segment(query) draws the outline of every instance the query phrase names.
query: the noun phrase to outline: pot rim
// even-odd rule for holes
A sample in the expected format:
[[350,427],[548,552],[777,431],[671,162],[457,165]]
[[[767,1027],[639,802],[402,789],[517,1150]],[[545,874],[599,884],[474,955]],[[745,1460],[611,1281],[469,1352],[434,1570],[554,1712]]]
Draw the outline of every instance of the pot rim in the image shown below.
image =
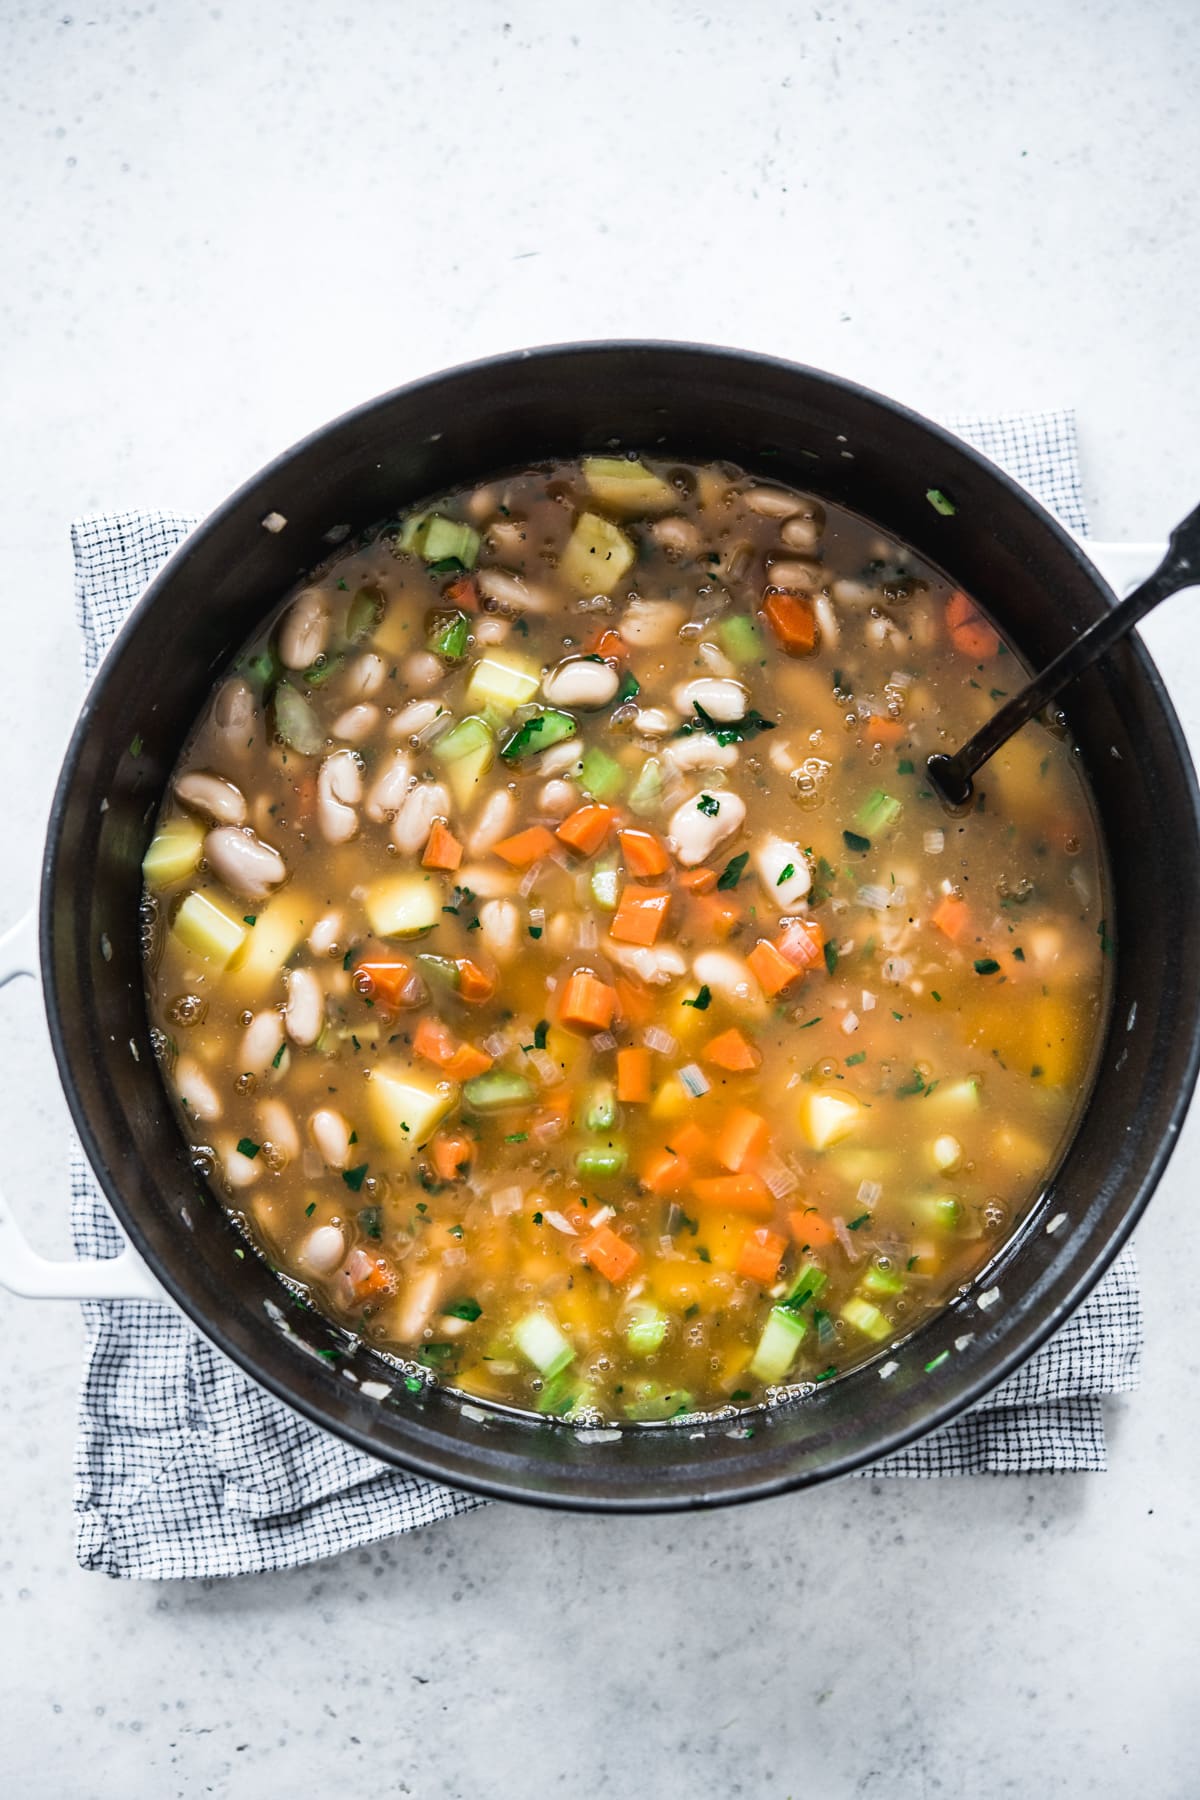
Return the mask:
[[[42,868],[39,931],[46,1013],[53,1051],[70,1112],[87,1158],[118,1224],[176,1305],[201,1333],[260,1386],[313,1423],[376,1458],[439,1483],[493,1498],[576,1512],[651,1513],[702,1509],[775,1495],[837,1479],[891,1456],[965,1413],[1022,1365],[1058,1330],[1109,1268],[1141,1217],[1171,1157],[1200,1072],[1200,1005],[1193,1008],[1190,1041],[1164,1133],[1148,1157],[1117,1225],[1079,1261],[1067,1292],[1034,1323],[1026,1321],[1012,1347],[984,1357],[964,1385],[914,1423],[885,1433],[869,1451],[833,1452],[816,1473],[754,1472],[753,1454],[744,1457],[739,1475],[717,1474],[699,1494],[670,1491],[662,1482],[653,1491],[595,1495],[571,1490],[549,1492],[488,1472],[483,1458],[461,1471],[406,1446],[403,1455],[349,1419],[332,1420],[319,1401],[297,1391],[236,1343],[220,1318],[208,1314],[151,1244],[136,1211],[127,1204],[108,1164],[75,1078],[73,1050],[63,1021],[73,996],[65,991],[55,954],[54,919],[68,797],[99,705],[124,649],[190,555],[256,495],[265,517],[271,483],[308,449],[379,410],[444,383],[526,363],[533,366],[576,355],[699,357],[726,368],[750,366],[788,379],[802,375],[897,418],[953,451],[1039,520],[1056,545],[1110,607],[1115,594],[1071,532],[1015,479],[964,439],[905,405],[843,376],[762,352],[678,340],[612,338],[561,342],[499,353],[443,368],[372,397],[318,426],[262,466],[209,513],[170,556],[129,612],[89,687],[65,752],[49,816]],[[1194,846],[1200,853],[1200,791],[1186,739],[1162,679],[1137,631],[1126,640],[1139,680],[1151,694],[1163,719],[1171,755],[1184,777]],[[1089,1100],[1061,1157],[1060,1167],[1070,1158]],[[1022,1237],[1036,1209],[1000,1249],[1000,1255]],[[462,1405],[452,1392],[439,1390],[447,1405]],[[536,1483],[536,1464],[523,1465]]]

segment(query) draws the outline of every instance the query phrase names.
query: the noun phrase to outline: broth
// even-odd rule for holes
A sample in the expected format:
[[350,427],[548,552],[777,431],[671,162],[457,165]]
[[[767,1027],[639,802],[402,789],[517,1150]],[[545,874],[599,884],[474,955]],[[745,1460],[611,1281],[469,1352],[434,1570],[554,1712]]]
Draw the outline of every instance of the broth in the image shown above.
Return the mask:
[[590,457],[526,470],[433,501],[336,558],[274,612],[222,682],[180,757],[146,862],[148,995],[156,1046],[196,1162],[266,1256],[340,1323],[463,1392],[577,1420],[649,1421],[760,1401],[783,1386],[831,1379],[878,1353],[969,1284],[1018,1225],[1056,1160],[1085,1090],[1104,999],[1104,883],[1091,809],[1068,742],[1032,724],[989,764],[969,815],[949,818],[924,781],[925,758],[964,741],[1022,677],[1019,665],[971,602],[939,572],[853,515],[723,466]]

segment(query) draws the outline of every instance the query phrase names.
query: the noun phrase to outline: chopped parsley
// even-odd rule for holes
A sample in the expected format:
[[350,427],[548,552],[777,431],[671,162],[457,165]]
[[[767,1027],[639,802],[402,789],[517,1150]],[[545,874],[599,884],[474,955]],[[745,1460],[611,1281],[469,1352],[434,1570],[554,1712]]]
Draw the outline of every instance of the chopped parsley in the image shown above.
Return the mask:
[[806,1021],[798,1027],[800,1029],[807,1029],[821,1022],[822,1016],[818,1015]]
[[378,1240],[382,1238],[382,1215],[380,1207],[372,1205],[360,1209],[357,1215],[358,1224],[368,1237]]
[[541,938],[543,934],[543,927],[539,926],[528,926],[528,934],[532,939],[537,940]]
[[836,971],[838,965],[839,953],[837,945],[827,940],[823,948],[823,955],[828,974],[832,976]]
[[871,1216],[870,1212],[865,1212],[857,1217],[853,1220],[848,1222],[848,1229],[851,1231],[857,1231],[870,1222]]
[[1097,928],[1097,934],[1099,938],[1102,954],[1106,956],[1112,955],[1113,941],[1107,930],[1107,919],[1101,919]]
[[365,1162],[352,1168],[342,1171],[343,1182],[354,1192],[360,1191],[368,1171],[369,1164]]
[[749,852],[743,852],[732,858],[719,876],[717,882],[717,889],[724,891],[736,888],[749,860]]
[[637,697],[641,691],[640,684],[637,679],[630,671],[626,671],[621,678],[616,697],[618,704],[623,704]]
[[286,1044],[281,1044],[272,1060],[272,1067],[276,1069],[280,1067],[282,1060],[286,1050]]
[[257,915],[243,915],[243,922],[248,926],[253,927],[256,923]]
[[871,849],[871,840],[867,837],[847,829],[841,833],[847,849],[853,852],[864,854]]
[[720,810],[719,801],[713,796],[707,793],[702,793],[699,797],[697,802],[698,810],[706,816],[717,816]]
[[816,1382],[821,1383],[836,1377],[838,1371],[836,1366],[830,1365],[816,1376]]
[[990,957],[975,959],[973,966],[976,973],[982,975],[989,975],[999,972],[1001,964],[995,959]]
[[785,866],[776,880],[776,886],[779,886],[790,879],[795,873],[795,865],[789,861]]
[[316,1209],[316,1202],[314,1201],[309,1203],[305,1210],[305,1217],[311,1217]]
[[261,1146],[248,1138],[244,1137],[238,1141],[237,1148],[238,1153],[247,1158],[252,1160],[259,1154]]
[[482,1307],[474,1298],[467,1298],[443,1309],[446,1316],[457,1318],[469,1322],[474,1322],[482,1315]]
[[866,1059],[866,1051],[860,1051],[849,1056],[845,1060],[847,1068],[863,1063]]
[[534,1044],[537,1049],[542,1050],[546,1049],[549,1027],[549,1022],[545,1019],[541,1019],[535,1027],[534,1036]]
[[523,1131],[505,1135],[505,1143],[522,1143],[528,1141],[528,1133]]
[[702,984],[694,998],[684,1000],[683,1005],[702,1011],[707,1010],[711,1002],[711,988],[706,984]]
[[914,1067],[911,1081],[898,1086],[895,1091],[898,1097],[908,1097],[925,1092],[925,1081],[920,1071]]
[[1024,951],[1022,947],[1018,946],[1013,948],[1012,952],[1014,959],[1022,963],[1026,960]]
[[899,774],[906,775],[912,775],[914,772],[914,765],[910,758],[901,758],[897,764],[897,770]]

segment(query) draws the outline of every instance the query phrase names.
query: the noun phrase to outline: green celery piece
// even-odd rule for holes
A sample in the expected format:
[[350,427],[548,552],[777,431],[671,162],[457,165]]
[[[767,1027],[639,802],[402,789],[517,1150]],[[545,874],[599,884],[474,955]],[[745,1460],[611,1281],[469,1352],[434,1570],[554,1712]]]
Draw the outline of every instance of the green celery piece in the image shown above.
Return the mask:
[[324,747],[325,736],[312,707],[306,698],[288,682],[282,680],[276,688],[273,699],[275,728],[278,734],[289,747],[304,755],[315,755]]
[[809,1329],[805,1319],[784,1307],[776,1306],[771,1309],[749,1368],[750,1376],[769,1385],[781,1384],[789,1372],[800,1344]]
[[658,1308],[648,1302],[637,1302],[630,1310],[630,1318],[625,1330],[626,1343],[633,1354],[640,1356],[652,1355],[660,1349],[665,1339],[668,1327],[668,1319]]
[[904,1291],[905,1283],[903,1277],[894,1270],[885,1270],[873,1265],[866,1271],[861,1284],[863,1291],[877,1297],[891,1297]]
[[620,880],[616,858],[594,865],[590,877],[590,888],[593,904],[603,911],[612,912],[616,910],[618,904]]
[[576,721],[570,714],[553,709],[542,709],[520,723],[501,747],[501,755],[507,762],[519,761],[575,736],[577,731]]
[[623,1146],[614,1143],[604,1147],[591,1147],[578,1151],[575,1160],[576,1170],[581,1178],[596,1181],[615,1178],[624,1172],[628,1159],[627,1152]]
[[575,1351],[555,1320],[542,1312],[531,1312],[516,1323],[512,1330],[513,1339],[518,1348],[539,1371],[547,1381],[552,1381],[574,1360]]
[[580,781],[585,792],[598,802],[607,802],[616,796],[625,785],[626,773],[622,765],[604,751],[593,746],[584,751],[581,761]]
[[827,1283],[829,1276],[816,1264],[809,1260],[799,1269],[783,1303],[786,1307],[795,1308],[805,1304],[819,1295]]
[[[627,1417],[640,1422],[656,1422],[668,1420],[693,1409],[693,1396],[685,1390],[665,1388],[657,1382],[640,1381],[632,1385],[632,1398],[625,1401],[624,1410]],[[630,1392],[630,1386],[626,1383],[626,1393]]]
[[466,570],[475,567],[481,542],[480,535],[471,525],[435,514],[428,519],[421,537],[420,554],[426,563],[437,563],[450,559],[457,559]]
[[643,762],[627,800],[631,811],[640,817],[647,817],[656,812],[661,802],[663,788],[662,769],[657,757],[649,757]]
[[529,1104],[534,1097],[532,1085],[524,1077],[503,1070],[493,1069],[466,1082],[463,1088],[463,1101],[469,1109],[484,1112],[494,1111]]
[[457,992],[461,986],[461,972],[456,962],[452,959],[435,954],[423,953],[416,956],[416,964],[421,973],[432,988],[438,988],[448,992]]
[[427,641],[427,649],[444,660],[456,662],[461,660],[467,651],[470,628],[467,616],[459,610],[452,614],[440,616]]
[[605,1081],[594,1084],[585,1103],[584,1126],[589,1132],[600,1133],[610,1131],[616,1122],[617,1112],[615,1091],[611,1082]]
[[760,660],[765,654],[764,640],[756,625],[749,617],[743,614],[734,614],[719,621],[717,629],[722,648],[735,664],[743,665]]
[[858,813],[857,818],[868,836],[873,837],[892,826],[901,814],[902,806],[900,801],[882,790],[877,790],[871,794]]
[[461,720],[435,742],[432,753],[439,761],[452,762],[475,752],[492,746],[493,741],[491,732],[483,719],[472,715]]

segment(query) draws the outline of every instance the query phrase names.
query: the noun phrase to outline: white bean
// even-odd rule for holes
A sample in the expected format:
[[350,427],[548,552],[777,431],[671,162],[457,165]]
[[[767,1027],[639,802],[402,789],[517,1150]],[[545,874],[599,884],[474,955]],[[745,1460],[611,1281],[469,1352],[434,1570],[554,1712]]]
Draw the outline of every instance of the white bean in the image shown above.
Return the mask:
[[442,662],[430,652],[422,650],[408,654],[400,664],[400,675],[405,686],[416,692],[426,692],[434,688],[443,680],[445,671]]
[[757,843],[752,854],[753,866],[771,902],[784,912],[791,911],[805,900],[811,885],[811,875],[806,858],[799,847],[776,836],[769,835]]
[[825,584],[826,572],[818,561],[791,559],[771,562],[767,575],[769,586],[791,592],[813,593]]
[[664,755],[676,771],[682,772],[703,768],[727,769],[735,766],[739,758],[739,747],[733,744],[722,745],[715,736],[707,733],[695,733],[675,740],[665,748]]
[[780,539],[789,550],[803,552],[815,548],[821,537],[825,523],[825,513],[818,503],[812,502],[784,521],[780,528]]
[[367,794],[365,808],[368,818],[377,823],[382,823],[397,811],[413,782],[410,756],[405,749],[396,748],[384,764]]
[[618,633],[624,642],[634,647],[652,647],[665,644],[677,635],[687,616],[686,608],[682,604],[668,600],[654,600],[635,598],[629,602],[617,626]]
[[515,871],[505,867],[498,862],[463,865],[455,874],[455,882],[463,888],[468,889],[480,899],[500,898],[514,894],[517,890],[519,879]]
[[615,696],[620,682],[619,672],[611,663],[578,657],[565,659],[548,672],[542,679],[543,696],[549,704],[566,708],[596,709],[609,704]]
[[399,711],[390,722],[388,729],[391,736],[399,738],[419,739],[444,710],[440,703],[431,699],[410,702]]
[[606,954],[621,967],[650,985],[664,985],[684,975],[688,969],[685,959],[673,945],[667,944],[646,947],[619,943],[610,938],[606,942]]
[[494,646],[503,643],[510,634],[512,628],[510,620],[499,615],[483,615],[475,622],[473,634],[478,644]]
[[473,857],[484,856],[497,841],[509,834],[516,812],[516,798],[510,789],[496,789],[487,797],[467,842],[468,854]]
[[520,560],[526,540],[525,522],[515,518],[496,517],[488,524],[485,533],[489,549],[495,554],[506,556],[512,560]]
[[343,917],[339,911],[331,911],[322,916],[313,927],[307,939],[307,944],[311,953],[316,956],[325,956],[330,955],[339,948],[343,925]]
[[246,1190],[259,1179],[263,1166],[258,1155],[251,1157],[243,1155],[232,1138],[221,1142],[217,1147],[221,1157],[223,1173],[228,1186],[235,1191]]
[[233,826],[220,826],[209,832],[204,841],[204,855],[217,877],[236,894],[247,899],[264,901],[287,877],[286,863],[280,853],[247,830]]
[[280,1099],[272,1097],[260,1101],[257,1111],[263,1142],[270,1145],[286,1162],[294,1161],[300,1156],[301,1146],[298,1130],[290,1108]]
[[783,519],[795,514],[797,503],[796,495],[786,491],[765,486],[750,488],[742,496],[745,506],[761,516]]
[[254,733],[257,719],[257,708],[253,693],[247,683],[239,679],[231,679],[222,686],[217,695],[213,709],[214,724],[233,750],[244,751],[248,740]]
[[696,704],[711,718],[722,724],[738,722],[745,717],[749,701],[749,694],[745,687],[737,680],[703,677],[678,685],[674,691],[673,700],[682,715],[694,715]]
[[353,751],[346,749],[334,752],[324,760],[318,773],[316,811],[322,835],[329,844],[341,844],[350,841],[357,833],[359,826],[357,807],[362,797],[362,779],[358,761]]
[[835,601],[852,606],[862,607],[879,603],[882,599],[882,593],[877,585],[863,581],[845,578],[832,581],[830,591]]
[[544,945],[547,952],[554,956],[564,956],[575,947],[576,942],[578,915],[565,911],[559,911],[551,915],[545,927]]
[[699,550],[702,541],[699,528],[690,520],[677,514],[656,520],[650,527],[650,534],[659,545],[671,555],[691,557]]
[[387,663],[375,652],[363,652],[348,668],[344,677],[344,689],[355,701],[366,701],[377,695],[386,678]]
[[205,1123],[219,1120],[223,1110],[222,1102],[215,1088],[197,1060],[191,1056],[183,1055],[177,1059],[174,1070],[174,1083],[176,1090],[190,1117]]
[[517,907],[512,900],[500,898],[486,900],[479,910],[480,933],[483,944],[498,962],[509,962],[517,955],[520,945],[520,916]]
[[240,826],[246,822],[247,812],[246,802],[241,790],[232,783],[214,774],[195,770],[189,771],[177,778],[174,784],[175,797],[184,805],[207,816],[213,823]]
[[409,791],[392,821],[391,832],[392,841],[398,851],[406,855],[415,855],[426,844],[434,819],[448,819],[450,811],[450,796],[444,784],[435,783],[419,783]]
[[726,950],[707,950],[698,954],[693,960],[693,973],[697,981],[707,986],[735,1009],[760,1013],[765,1009],[761,988],[743,959]]
[[703,640],[697,644],[697,656],[705,665],[710,674],[724,678],[736,677],[736,667],[718,646],[710,640]]
[[256,1014],[245,1029],[241,1042],[240,1071],[262,1076],[270,1069],[284,1041],[284,1022],[280,1013],[274,1010],[264,1010]]
[[507,611],[544,613],[553,609],[554,599],[547,589],[529,584],[524,578],[496,568],[485,568],[477,571],[477,583],[482,594]]
[[836,648],[840,639],[840,627],[833,603],[829,596],[821,594],[814,601],[814,612],[822,647],[826,649]]
[[687,800],[672,813],[668,828],[668,844],[676,858],[686,866],[695,866],[705,861],[719,845],[737,832],[745,822],[746,808],[739,796],[731,791],[723,789],[715,793],[701,793]]
[[284,666],[297,671],[307,668],[328,649],[331,627],[331,611],[327,597],[317,588],[302,590],[285,615],[279,633],[278,644],[280,659]]
[[332,1225],[324,1225],[316,1228],[305,1238],[295,1253],[295,1265],[304,1273],[318,1276],[328,1274],[338,1267],[345,1255],[345,1239],[342,1230]]
[[291,970],[288,982],[288,995],[285,1013],[287,1034],[293,1042],[301,1046],[308,1046],[317,1042],[325,1023],[325,998],[321,983],[313,970],[302,967]]
[[537,796],[537,811],[551,818],[561,819],[578,804],[579,791],[571,782],[557,778],[544,783]]
[[397,1338],[404,1342],[415,1343],[422,1335],[438,1304],[445,1272],[437,1267],[427,1267],[415,1272],[406,1283],[399,1305],[390,1315]]
[[329,735],[350,744],[360,744],[370,735],[378,721],[380,713],[376,705],[365,702],[358,702],[344,711],[332,725]]
[[665,737],[670,735],[680,724],[680,715],[670,709],[661,707],[645,707],[638,709],[634,723],[636,731],[643,736],[656,737]]
[[539,775],[544,779],[564,775],[570,770],[572,777],[579,772],[581,757],[578,743],[573,740],[568,740],[552,746],[539,756],[536,767]]
[[328,1167],[338,1170],[344,1169],[349,1161],[351,1149],[350,1139],[351,1133],[349,1123],[340,1112],[329,1108],[319,1108],[311,1114],[308,1123],[309,1134],[315,1147]]

